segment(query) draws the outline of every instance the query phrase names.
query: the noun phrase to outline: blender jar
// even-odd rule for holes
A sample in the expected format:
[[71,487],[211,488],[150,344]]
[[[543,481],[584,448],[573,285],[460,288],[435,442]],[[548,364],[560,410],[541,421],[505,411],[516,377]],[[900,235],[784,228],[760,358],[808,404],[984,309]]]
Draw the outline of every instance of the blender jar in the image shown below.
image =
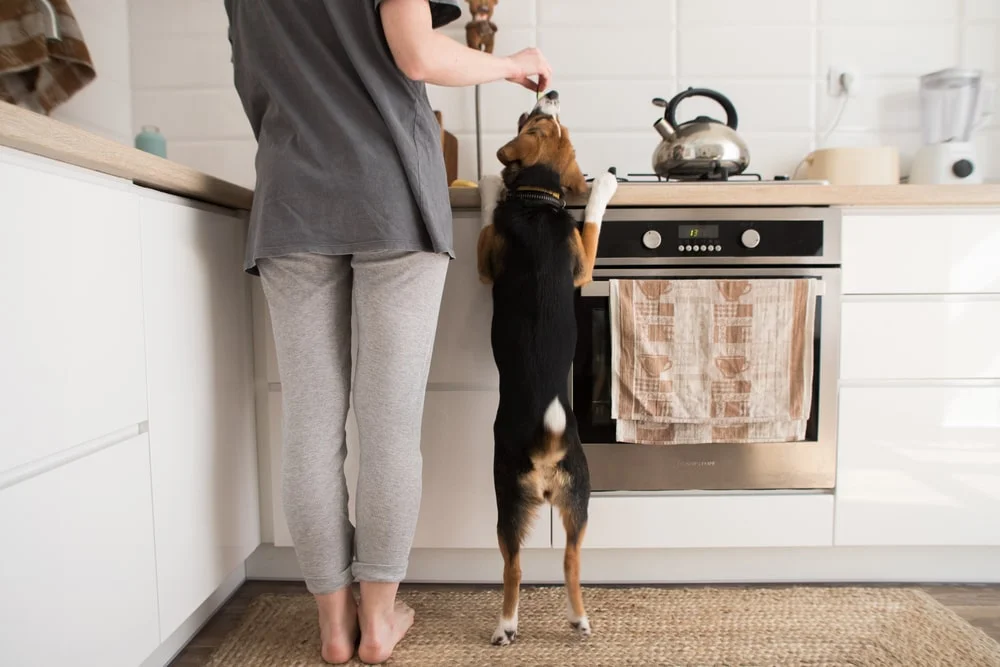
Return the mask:
[[966,70],[951,68],[920,76],[920,93],[923,137],[925,144],[956,142],[966,142],[970,140],[976,117],[981,84],[981,72],[974,70]]

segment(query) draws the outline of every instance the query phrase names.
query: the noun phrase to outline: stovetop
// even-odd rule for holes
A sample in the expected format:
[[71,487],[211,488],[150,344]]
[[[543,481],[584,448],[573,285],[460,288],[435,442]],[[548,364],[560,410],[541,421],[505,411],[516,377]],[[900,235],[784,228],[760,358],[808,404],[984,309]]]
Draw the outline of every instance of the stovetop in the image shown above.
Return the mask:
[[[719,185],[758,184],[773,185],[777,184],[788,185],[830,185],[827,180],[791,180],[788,176],[776,175],[772,178],[766,180],[761,174],[747,173],[719,178],[715,177],[707,177],[695,180],[669,179],[650,173],[629,173],[624,176],[620,175],[615,167],[610,167],[609,171],[615,175],[619,183],[636,184],[682,184],[687,185],[708,184]],[[586,178],[587,182],[592,182],[594,177],[588,174]]]

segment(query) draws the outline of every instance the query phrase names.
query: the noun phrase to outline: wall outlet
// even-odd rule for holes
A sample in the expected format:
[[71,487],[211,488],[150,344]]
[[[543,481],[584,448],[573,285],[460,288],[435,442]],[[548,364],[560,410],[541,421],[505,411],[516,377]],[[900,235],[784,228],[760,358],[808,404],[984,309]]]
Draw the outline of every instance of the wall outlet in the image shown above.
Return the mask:
[[830,67],[827,77],[828,93],[831,97],[839,97],[845,95],[851,97],[857,95],[858,80],[857,73],[850,69],[839,67]]

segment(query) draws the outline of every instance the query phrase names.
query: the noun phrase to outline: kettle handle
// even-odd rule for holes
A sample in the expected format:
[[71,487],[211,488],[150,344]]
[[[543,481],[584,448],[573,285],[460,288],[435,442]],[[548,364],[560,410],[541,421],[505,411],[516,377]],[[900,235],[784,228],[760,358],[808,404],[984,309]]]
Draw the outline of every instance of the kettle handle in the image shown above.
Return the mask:
[[726,125],[731,129],[736,130],[738,125],[738,117],[734,106],[728,98],[719,92],[710,89],[698,88],[689,88],[671,99],[666,110],[666,120],[673,127],[678,127],[676,119],[676,111],[681,101],[688,98],[698,96],[705,97],[713,100],[722,106],[726,114]]

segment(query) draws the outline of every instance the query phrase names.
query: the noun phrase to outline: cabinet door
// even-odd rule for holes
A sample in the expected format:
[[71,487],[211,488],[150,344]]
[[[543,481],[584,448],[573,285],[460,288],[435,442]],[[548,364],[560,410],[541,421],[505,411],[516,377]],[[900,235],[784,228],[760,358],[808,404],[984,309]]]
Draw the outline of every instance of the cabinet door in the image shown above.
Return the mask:
[[190,205],[174,198],[145,194],[142,203],[142,243],[149,398],[149,428],[162,636],[169,636],[259,544],[259,513],[257,489],[249,279],[242,270],[245,224],[242,219]]
[[454,222],[455,247],[459,249],[449,267],[444,289],[429,378],[431,386],[458,388],[471,385],[477,388],[498,387],[498,376],[492,354],[490,335],[492,315],[492,289],[478,280],[476,245],[481,225],[479,213],[456,212]]
[[1000,386],[853,387],[841,389],[836,502],[835,545],[1000,545]]
[[1000,295],[959,297],[906,297],[845,302],[842,307],[842,347],[841,380],[1000,378],[1000,347],[996,346],[997,334],[1000,329]]
[[115,445],[0,491],[0,530],[3,546],[0,574],[0,663],[21,667],[61,665],[100,665],[104,667],[135,667],[157,648],[160,636],[157,625],[156,581],[147,437],[143,435]]
[[[497,548],[496,526],[497,516],[493,479],[493,440],[492,427],[498,400],[498,393],[494,391],[430,391],[426,396],[422,435],[423,473],[422,500],[414,548]],[[552,512],[545,504],[525,543],[525,548],[547,548],[551,546]]]
[[138,200],[123,181],[54,165],[38,158],[14,158],[6,151],[0,157],[0,285],[0,312],[4,321],[0,331],[0,471],[31,462],[146,420],[138,211]]
[[1000,255],[1000,212],[967,212],[951,210],[946,213],[880,213],[876,215],[845,215],[843,226],[843,290],[845,294],[887,294],[1000,293],[1000,272],[996,260]]

